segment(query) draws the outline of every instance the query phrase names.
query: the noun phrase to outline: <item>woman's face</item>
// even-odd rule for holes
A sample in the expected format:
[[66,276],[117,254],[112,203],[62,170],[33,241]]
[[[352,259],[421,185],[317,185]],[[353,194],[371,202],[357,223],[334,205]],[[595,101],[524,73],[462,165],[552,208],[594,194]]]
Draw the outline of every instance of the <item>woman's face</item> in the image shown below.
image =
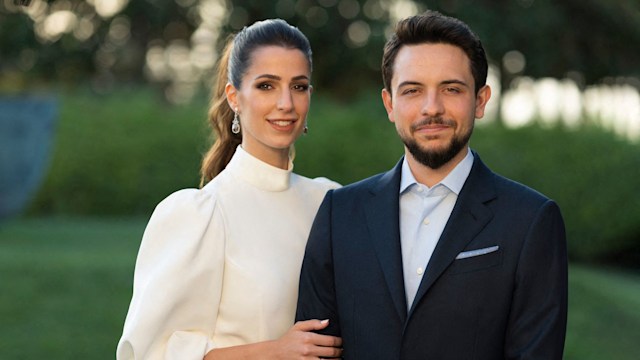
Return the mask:
[[288,156],[290,147],[300,135],[304,128],[309,107],[311,93],[309,64],[306,57],[300,50],[274,46],[265,46],[255,49],[251,55],[250,65],[244,75],[239,89],[227,84],[227,98],[232,109],[238,112],[240,119],[243,149],[252,155],[272,165],[284,168],[288,167]]

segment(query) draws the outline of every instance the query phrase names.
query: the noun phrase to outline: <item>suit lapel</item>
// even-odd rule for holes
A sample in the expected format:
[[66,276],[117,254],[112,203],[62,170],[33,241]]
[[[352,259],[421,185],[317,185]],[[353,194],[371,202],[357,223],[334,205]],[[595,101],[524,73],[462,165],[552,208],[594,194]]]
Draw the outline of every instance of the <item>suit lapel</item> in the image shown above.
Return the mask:
[[475,157],[472,169],[460,193],[451,215],[435,248],[419,287],[409,315],[434,283],[455,258],[467,245],[485,226],[494,215],[486,205],[486,202],[496,197],[492,178],[493,174],[479,159],[478,155],[474,153]]
[[394,168],[382,176],[378,182],[371,190],[372,196],[365,205],[365,213],[372,244],[374,248],[382,270],[384,274],[385,280],[397,312],[402,322],[406,319],[407,314],[406,299],[404,287],[399,231],[399,191],[402,159]]

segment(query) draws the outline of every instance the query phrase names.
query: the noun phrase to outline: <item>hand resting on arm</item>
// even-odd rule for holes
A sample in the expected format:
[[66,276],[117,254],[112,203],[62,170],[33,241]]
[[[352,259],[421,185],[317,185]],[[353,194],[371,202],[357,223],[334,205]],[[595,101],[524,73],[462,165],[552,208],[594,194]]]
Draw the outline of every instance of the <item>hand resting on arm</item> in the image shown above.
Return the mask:
[[306,359],[339,358],[342,353],[342,338],[326,335],[317,334],[312,331],[324,329],[328,324],[330,320],[307,320],[297,322],[290,330],[277,340],[267,341],[258,343],[215,349],[206,354],[203,360],[248,359]]

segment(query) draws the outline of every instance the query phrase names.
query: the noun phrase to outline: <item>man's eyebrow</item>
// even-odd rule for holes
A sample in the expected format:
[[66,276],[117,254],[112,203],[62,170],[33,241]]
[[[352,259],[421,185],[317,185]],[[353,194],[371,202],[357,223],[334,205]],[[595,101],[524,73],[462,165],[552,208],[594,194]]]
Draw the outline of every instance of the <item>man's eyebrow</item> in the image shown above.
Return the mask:
[[455,79],[448,79],[450,80],[445,80],[441,82],[441,85],[443,85],[458,84],[468,88],[470,86],[465,82],[461,80]]
[[397,89],[399,89],[405,86],[420,86],[424,85],[420,82],[416,81],[404,81],[400,83],[399,83],[397,87]]
[[[465,82],[461,80],[457,79],[448,79],[440,82],[440,85],[446,85],[457,84],[465,87],[469,87],[469,85]],[[405,86],[423,86],[422,82],[407,80],[409,81],[404,81],[399,84],[398,83],[397,89],[399,89]]]

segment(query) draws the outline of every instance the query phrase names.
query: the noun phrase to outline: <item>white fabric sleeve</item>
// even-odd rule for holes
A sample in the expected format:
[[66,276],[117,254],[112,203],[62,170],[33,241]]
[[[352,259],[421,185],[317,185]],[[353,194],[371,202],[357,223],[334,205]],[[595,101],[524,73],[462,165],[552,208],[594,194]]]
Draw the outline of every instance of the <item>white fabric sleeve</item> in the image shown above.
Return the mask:
[[322,184],[327,185],[329,189],[334,189],[342,187],[342,185],[341,184],[330,179],[325,177],[317,177],[312,179],[314,180],[312,181],[318,182]]
[[217,207],[215,196],[202,190],[188,189],[172,194],[157,206],[145,230],[136,263],[131,304],[126,318],[122,337],[119,342],[116,355],[117,360],[141,359],[201,360],[208,351],[215,347],[211,340],[215,328],[222,287],[225,234],[223,215]]

